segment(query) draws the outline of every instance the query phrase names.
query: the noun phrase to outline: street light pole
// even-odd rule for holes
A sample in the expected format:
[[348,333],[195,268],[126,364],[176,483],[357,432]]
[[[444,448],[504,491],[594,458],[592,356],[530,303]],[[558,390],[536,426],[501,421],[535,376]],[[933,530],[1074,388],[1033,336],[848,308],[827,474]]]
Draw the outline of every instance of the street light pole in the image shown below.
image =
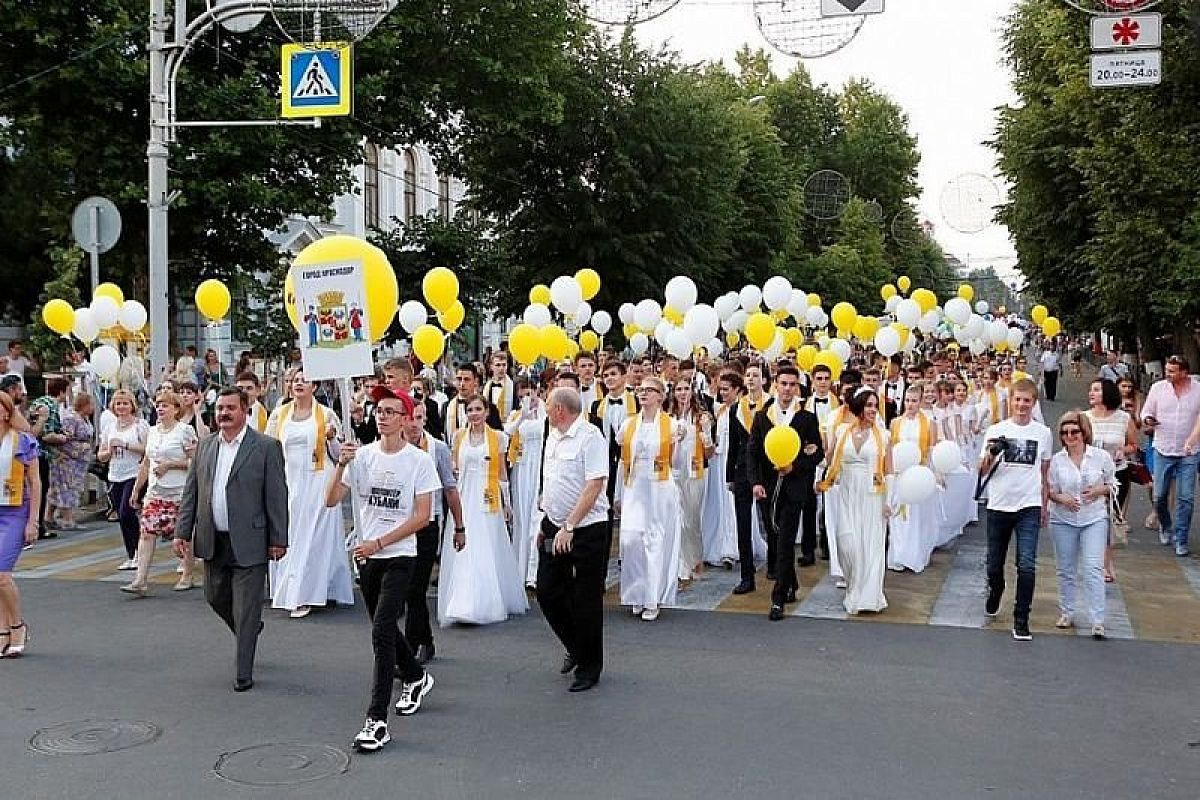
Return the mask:
[[[152,385],[159,381],[169,363],[168,262],[168,171],[166,67],[167,49],[167,33],[170,23],[166,13],[166,0],[150,0],[149,56],[150,98],[150,135],[147,148],[148,178],[148,193],[147,198],[148,226],[149,318],[151,333],[149,345]],[[186,0],[174,0],[182,4]]]

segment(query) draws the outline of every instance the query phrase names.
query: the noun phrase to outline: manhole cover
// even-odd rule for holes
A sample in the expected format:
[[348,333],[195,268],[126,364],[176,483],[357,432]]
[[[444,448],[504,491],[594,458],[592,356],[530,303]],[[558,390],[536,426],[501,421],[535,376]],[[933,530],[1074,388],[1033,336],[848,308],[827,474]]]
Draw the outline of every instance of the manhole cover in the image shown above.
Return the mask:
[[222,755],[215,764],[215,772],[222,778],[234,783],[252,786],[284,786],[306,783],[347,772],[351,760],[348,753],[332,746],[291,743],[275,743],[255,746]]
[[149,743],[158,738],[162,730],[150,722],[109,719],[105,720],[86,720],[69,722],[38,730],[30,741],[30,746],[36,751],[51,755],[85,755],[114,752]]

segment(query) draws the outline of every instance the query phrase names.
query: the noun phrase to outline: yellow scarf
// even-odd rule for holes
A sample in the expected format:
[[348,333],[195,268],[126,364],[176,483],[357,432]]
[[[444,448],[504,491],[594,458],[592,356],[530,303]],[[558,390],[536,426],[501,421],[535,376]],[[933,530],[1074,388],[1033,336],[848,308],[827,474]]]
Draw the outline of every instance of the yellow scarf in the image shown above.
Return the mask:
[[[672,435],[671,418],[660,410],[653,424],[657,424],[659,432],[659,441],[658,454],[654,462],[657,480],[664,481],[670,478],[670,465],[672,460],[674,439]],[[630,418],[626,421],[621,450],[621,458],[625,468],[625,482],[628,486],[632,481],[633,455],[633,443],[642,420],[640,416]]]
[[991,416],[991,424],[995,424],[1001,421],[998,394],[998,390],[994,387],[986,393],[988,399]]
[[491,379],[489,379],[484,388],[484,396],[492,403],[491,389],[496,386],[500,386],[500,392],[499,399],[493,403],[501,413],[508,409],[506,402],[507,398],[507,392],[508,380],[506,379],[498,383]]
[[[929,454],[930,444],[930,425],[928,417],[922,413],[918,413],[917,417],[919,432],[918,441],[921,458],[921,464],[925,462]],[[897,417],[893,422],[891,428],[891,445],[896,445],[900,440],[901,427],[906,417]]]
[[[829,408],[831,411],[839,408],[841,404],[834,392],[830,392],[826,398],[829,402]],[[816,414],[815,401],[815,394],[809,396],[805,404],[805,408],[812,413]]]
[[[778,418],[779,401],[776,397],[776,401],[767,409],[767,415],[773,425],[777,426],[777,425],[781,424]],[[798,407],[793,410],[793,414],[800,409]]]
[[[637,411],[636,402],[632,392],[627,389],[622,392],[622,402],[626,411],[627,417],[632,417]],[[597,410],[597,418],[603,422],[606,416],[610,400],[610,396],[606,394],[601,397]]]
[[764,406],[766,401],[765,397],[761,400],[757,402],[752,402],[748,395],[743,395],[739,401],[739,409],[738,416],[747,432],[751,431],[754,415]]
[[[317,432],[313,455],[314,472],[322,472],[325,466],[327,429],[324,405],[314,401],[312,413],[316,423]],[[289,403],[283,407],[280,419],[274,437],[282,441],[282,432],[287,423],[291,419],[296,403]]]
[[696,478],[702,478],[705,474],[705,462],[704,443],[701,428],[699,421],[693,420],[692,423],[695,430],[695,439],[691,465],[691,477]]
[[[485,426],[485,438],[488,450],[488,462],[487,477],[483,497],[487,510],[492,513],[497,513],[501,510],[500,472],[499,433],[495,430]],[[453,456],[456,469],[461,469],[460,452],[462,444],[469,434],[469,428],[463,428],[457,434],[455,439]]]
[[[507,451],[507,460],[510,467],[515,465],[520,462],[523,456],[523,445],[519,430],[519,424],[514,430],[510,438]],[[509,425],[518,420],[522,412],[518,410],[512,412],[509,417],[508,421]]]
[[[851,424],[838,439],[825,478],[819,483],[818,488],[823,492],[835,483],[840,474],[844,449],[846,442],[851,436],[855,428]],[[884,469],[886,453],[881,433],[878,425],[871,425],[870,430],[876,446],[877,452],[873,481],[873,492],[878,493],[883,492],[885,487],[884,476]]]
[[256,416],[256,425],[255,425],[257,432],[261,433],[265,432],[268,420],[268,415],[261,403],[256,402],[255,405],[257,409]]
[[18,431],[11,429],[9,437],[12,449],[10,473],[5,485],[4,495],[7,501],[6,506],[18,507],[22,506],[24,500],[25,478],[25,465],[19,458],[18,451],[20,440],[20,435]]
[[445,429],[447,437],[455,435],[461,430],[458,419],[459,402],[459,398],[456,397],[449,400],[446,407],[445,424]]

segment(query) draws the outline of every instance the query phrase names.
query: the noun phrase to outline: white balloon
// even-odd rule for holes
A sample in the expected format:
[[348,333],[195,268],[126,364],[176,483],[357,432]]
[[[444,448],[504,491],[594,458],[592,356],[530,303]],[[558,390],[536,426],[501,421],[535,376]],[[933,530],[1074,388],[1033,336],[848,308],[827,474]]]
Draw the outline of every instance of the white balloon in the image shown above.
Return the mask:
[[758,309],[762,298],[762,292],[757,286],[751,285],[747,285],[739,292],[739,301],[742,309],[748,313],[752,313]]
[[551,295],[551,303],[562,313],[569,316],[574,314],[583,300],[582,290],[577,280],[569,276],[560,276],[555,278],[550,287]]
[[762,300],[770,311],[777,311],[785,308],[792,299],[792,285],[788,279],[777,275],[770,278],[764,283],[762,294]]
[[903,298],[898,295],[892,295],[885,303],[885,311],[890,314],[895,312],[895,310]]
[[906,327],[910,329],[917,327],[922,315],[920,305],[914,300],[910,298],[905,298],[896,306],[895,313],[897,321]]
[[993,346],[1007,341],[1008,329],[1007,325],[1003,321],[995,320],[987,324],[987,338]]
[[739,299],[736,293],[728,293],[717,298],[713,305],[721,321],[723,322],[728,319],[739,307]]
[[629,346],[634,355],[640,355],[646,352],[649,345],[649,341],[647,337],[644,333],[638,332],[631,337],[629,341]]
[[112,296],[96,296],[90,305],[94,321],[100,329],[106,329],[116,325],[119,317],[120,307]]
[[922,332],[928,334],[932,333],[938,326],[940,322],[939,316],[935,309],[923,314],[918,323],[918,329]]
[[665,348],[667,343],[667,337],[674,327],[668,320],[662,319],[655,328],[653,332],[653,338],[660,346]]
[[607,334],[611,328],[612,324],[612,316],[606,311],[600,310],[592,314],[590,322],[593,329],[598,335],[603,336]]
[[710,357],[717,357],[723,354],[725,347],[724,342],[718,337],[713,337],[704,347]]
[[645,299],[638,303],[635,308],[633,321],[643,330],[652,331],[655,329],[662,317],[662,308],[654,299]]
[[533,303],[526,308],[523,314],[523,321],[528,324],[538,328],[551,324],[552,320],[552,315],[548,306],[538,303]]
[[900,336],[898,331],[889,326],[880,329],[876,334],[874,338],[874,345],[877,352],[881,355],[889,358],[900,350]]
[[121,365],[121,357],[117,350],[109,345],[101,345],[93,350],[90,357],[90,362],[98,377],[105,380],[110,380],[117,375]]
[[966,326],[967,334],[970,339],[978,339],[983,338],[985,331],[986,323],[981,316],[976,315],[972,315]]
[[975,303],[975,309],[976,313],[981,315],[989,313],[990,308],[989,304],[985,300],[980,300]]
[[693,344],[691,339],[683,329],[677,328],[672,328],[666,337],[666,342],[665,347],[668,352],[678,358],[682,359],[690,357],[692,353]]
[[815,327],[819,327],[823,325],[825,316],[823,310],[818,306],[809,306],[805,313],[805,319],[810,326]]
[[808,306],[807,295],[803,291],[793,288],[788,302],[786,307],[789,314],[798,321],[803,320]]
[[[398,318],[402,327],[410,335],[427,322],[429,315],[424,305],[420,301],[411,300],[403,303],[398,313]],[[549,313],[547,309],[546,323],[541,324],[549,324]],[[529,321],[527,315],[525,321]],[[540,307],[545,309],[545,305]]]
[[837,355],[842,362],[846,363],[849,361],[852,351],[850,343],[843,339],[839,338],[834,338],[829,341],[828,349]]
[[684,314],[697,303],[698,291],[696,284],[691,278],[684,276],[675,276],[669,280],[665,288],[666,305],[675,309]]
[[977,338],[971,340],[968,346],[971,353],[976,356],[983,354],[988,349],[987,344],[982,340]]
[[740,332],[744,330],[745,325],[749,318],[749,314],[745,311],[739,308],[723,323],[724,329],[728,332]]
[[962,469],[962,455],[960,447],[955,441],[946,439],[940,442],[933,448],[930,460],[935,470],[942,475]]
[[1024,334],[1022,330],[1018,328],[1009,328],[1006,339],[1008,347],[1014,350],[1018,350],[1024,342]]
[[590,304],[585,301],[581,301],[572,316],[575,324],[581,327],[586,326],[592,316],[592,310]]
[[99,334],[99,325],[95,322],[91,309],[86,307],[82,307],[75,309],[74,321],[72,332],[75,337],[86,344],[90,344]]
[[784,351],[786,340],[781,328],[776,328],[775,336],[771,344],[763,353],[763,357],[767,362],[772,362],[778,359]]
[[123,303],[117,322],[127,331],[132,333],[140,331],[145,327],[148,317],[146,308],[137,300],[127,300]]
[[720,326],[720,319],[715,309],[705,304],[696,304],[685,313],[683,324],[683,328],[695,346],[701,346],[705,344],[716,336]]
[[893,446],[892,453],[893,468],[896,475],[903,474],[907,469],[920,463],[921,451],[918,443],[907,439],[898,442]]
[[910,467],[899,475],[897,482],[897,496],[901,503],[912,504],[918,504],[933,496],[937,486],[936,477],[933,471],[926,466],[918,464]]
[[956,324],[961,326],[965,326],[969,320],[971,315],[971,310],[970,303],[961,297],[954,297],[946,302],[945,307],[945,311],[946,317]]
[[618,318],[622,324],[630,324],[634,322],[635,306],[631,303],[626,302],[621,304],[618,310]]

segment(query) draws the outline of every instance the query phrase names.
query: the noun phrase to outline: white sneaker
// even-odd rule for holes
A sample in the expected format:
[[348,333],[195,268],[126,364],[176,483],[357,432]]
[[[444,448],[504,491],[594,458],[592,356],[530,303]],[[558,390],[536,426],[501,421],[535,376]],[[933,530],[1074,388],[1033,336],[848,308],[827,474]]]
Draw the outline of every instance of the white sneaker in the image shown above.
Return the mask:
[[129,571],[136,570],[138,565],[136,559],[131,558],[121,563],[117,569],[120,571]]
[[641,614],[641,619],[644,621],[655,621],[659,616],[659,608],[646,608]]
[[311,611],[311,607],[307,606],[300,606],[289,613],[289,617],[293,619],[301,619],[309,615]]
[[362,730],[353,738],[353,747],[360,752],[375,752],[391,741],[386,721],[367,718]]
[[395,708],[398,714],[405,716],[412,715],[419,711],[423,699],[434,685],[434,678],[427,670],[421,679],[412,683],[403,683],[400,696]]
[[845,578],[837,578],[834,586],[838,589],[846,589],[848,586],[847,582]]
[[631,607],[631,612],[633,616],[639,616],[644,612],[644,607],[640,605],[635,605]]

